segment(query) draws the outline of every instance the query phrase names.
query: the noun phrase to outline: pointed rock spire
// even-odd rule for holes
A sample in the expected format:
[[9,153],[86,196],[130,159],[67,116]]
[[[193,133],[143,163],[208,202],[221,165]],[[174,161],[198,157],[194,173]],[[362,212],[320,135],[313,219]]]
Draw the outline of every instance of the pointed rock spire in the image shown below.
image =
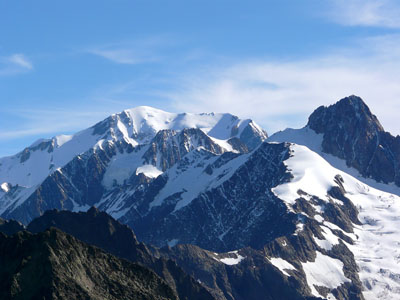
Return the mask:
[[323,134],[322,151],[331,154],[345,160],[347,165],[356,169],[365,177],[369,177],[383,183],[395,182],[396,185],[400,186],[400,137],[393,137],[390,133],[386,132],[375,115],[372,114],[369,108],[361,98],[353,95],[343,99],[328,107],[321,106],[313,112],[309,118],[307,126],[319,134]]

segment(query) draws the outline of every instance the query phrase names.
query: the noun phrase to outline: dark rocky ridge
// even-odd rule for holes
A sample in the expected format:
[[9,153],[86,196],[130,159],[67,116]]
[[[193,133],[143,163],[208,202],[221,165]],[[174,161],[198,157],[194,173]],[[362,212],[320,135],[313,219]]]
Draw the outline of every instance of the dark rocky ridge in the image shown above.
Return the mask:
[[63,232],[53,228],[42,233],[34,235],[25,231],[15,234],[9,238],[0,232],[0,299],[85,299],[108,299],[112,300],[123,299],[145,299],[152,300],[177,299],[172,289],[159,277],[155,273],[144,267],[112,256],[95,247],[90,246]]
[[87,212],[74,213],[69,211],[60,211],[54,210],[48,211],[40,217],[35,219],[28,225],[27,230],[33,233],[39,233],[44,231],[51,227],[55,227],[75,237],[84,242],[98,247],[118,257],[126,259],[132,262],[138,263],[149,268],[155,272],[169,284],[173,289],[181,300],[189,299],[192,300],[210,300],[214,299],[202,286],[191,277],[186,274],[175,262],[164,258],[157,258],[150,252],[145,244],[138,242],[134,233],[129,227],[118,222],[107,214],[93,207]]
[[11,235],[17,232],[24,230],[25,228],[20,222],[13,220],[5,220],[1,218],[0,219],[0,232],[1,232],[7,235]]
[[347,165],[358,170],[362,176],[372,178],[379,182],[388,183],[393,182],[400,187],[400,136],[395,137],[385,131],[375,115],[373,115],[368,107],[361,98],[355,96],[351,96],[343,99],[335,104],[328,107],[321,106],[312,113],[310,117],[307,125],[318,134],[323,134],[322,150],[327,153],[331,154],[345,160]]

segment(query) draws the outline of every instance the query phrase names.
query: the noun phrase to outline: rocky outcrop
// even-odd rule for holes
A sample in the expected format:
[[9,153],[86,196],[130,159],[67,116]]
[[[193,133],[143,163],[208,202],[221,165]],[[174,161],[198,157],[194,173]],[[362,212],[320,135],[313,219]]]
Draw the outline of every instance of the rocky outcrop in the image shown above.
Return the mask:
[[0,234],[0,299],[124,299],[177,299],[172,289],[158,276],[152,271],[142,266],[115,257],[97,248],[83,243],[71,236],[53,228],[42,233],[34,235],[25,231],[16,234],[10,237]]
[[321,106],[312,113],[310,117],[307,125],[318,134],[323,134],[322,149],[325,152],[333,155],[345,160],[347,165],[356,169],[365,177],[371,178],[379,182],[388,183],[393,182],[400,187],[400,136],[395,137],[385,131],[375,115],[373,115],[368,107],[361,98],[355,96],[351,96],[343,99],[335,104],[328,107]]
[[0,218],[0,232],[1,232],[7,235],[11,235],[20,231],[24,230],[25,228],[20,222],[13,220],[7,220]]
[[157,258],[150,252],[145,244],[139,243],[133,231],[127,226],[120,223],[104,212],[99,211],[97,208],[93,207],[86,212],[75,213],[68,211],[60,211],[54,210],[45,212],[41,217],[35,219],[28,225],[27,230],[33,233],[38,233],[43,232],[51,227],[55,227],[89,244],[100,248],[118,257],[126,259],[132,262],[138,263],[151,269],[167,282],[169,286],[173,289],[180,299],[202,300],[213,299],[210,293],[190,276],[189,276],[173,261],[163,258]]

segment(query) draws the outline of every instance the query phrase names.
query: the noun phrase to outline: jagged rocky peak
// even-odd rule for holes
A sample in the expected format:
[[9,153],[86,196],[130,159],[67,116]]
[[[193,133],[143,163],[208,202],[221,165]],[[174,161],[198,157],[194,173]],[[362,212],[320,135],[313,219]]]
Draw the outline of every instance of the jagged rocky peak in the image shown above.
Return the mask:
[[368,107],[361,98],[355,96],[351,96],[341,100],[335,104],[328,107],[320,107],[309,117],[308,127],[315,131],[316,133],[323,134],[322,147],[323,151],[345,160],[347,165],[358,170],[362,176],[372,178],[379,182],[389,183],[394,181],[396,185],[400,185],[400,137],[394,137],[389,133],[385,131],[375,115],[373,115]]
[[317,133],[325,133],[329,131],[342,130],[347,130],[350,137],[355,129],[361,129],[365,131],[367,135],[372,136],[376,134],[376,132],[380,132],[385,131],[375,115],[372,114],[369,108],[360,97],[353,95],[342,99],[333,105],[328,106],[330,107],[321,106],[312,113],[309,118],[308,126]]

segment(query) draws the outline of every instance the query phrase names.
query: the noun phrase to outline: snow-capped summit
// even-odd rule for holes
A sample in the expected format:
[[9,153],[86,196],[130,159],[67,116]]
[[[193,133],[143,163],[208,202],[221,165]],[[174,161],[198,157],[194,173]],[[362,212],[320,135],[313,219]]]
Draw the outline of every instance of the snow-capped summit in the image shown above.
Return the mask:
[[[160,161],[165,160],[162,164],[166,166],[172,164],[188,152],[197,147],[209,145],[209,150],[218,149],[218,153],[229,151],[247,151],[254,148],[267,138],[267,133],[251,120],[242,120],[230,114],[204,113],[200,114],[184,113],[171,113],[146,106],[140,106],[114,114],[91,127],[72,135],[61,135],[48,139],[40,139],[14,156],[0,158],[0,181],[14,188],[8,188],[7,192],[2,189],[0,205],[0,214],[8,209],[13,210],[19,206],[34,193],[47,177],[57,172],[61,172],[64,167],[79,156],[82,162],[86,156],[101,153],[107,150],[106,157],[112,158],[112,166],[118,165],[117,161],[123,160],[126,168],[114,167],[119,170],[119,176],[110,180],[121,181],[132,175],[141,165],[152,164],[158,169],[154,174],[164,171],[166,167],[160,166]],[[160,151],[146,151],[142,148],[153,145],[158,141],[153,141],[161,131],[168,131],[174,136],[178,133],[191,128],[201,130],[204,136],[196,134],[197,138],[188,137],[195,132],[185,132],[185,137],[179,135],[186,144],[187,150],[176,152],[168,152],[163,145],[164,141],[158,140]],[[127,155],[134,150],[145,157],[132,158],[136,155]],[[166,157],[167,153],[174,153],[175,157]],[[116,153],[120,154],[122,158],[116,158]],[[131,164],[126,164],[127,156]],[[148,166],[145,170],[152,169]],[[160,156],[160,152],[165,154]],[[100,159],[104,162],[105,158]]]
[[227,140],[234,137],[246,139],[246,135],[249,130],[253,132],[256,136],[257,141],[247,140],[251,144],[258,144],[260,140],[267,139],[267,133],[251,120],[242,120],[235,116],[228,113],[203,113],[199,114],[187,113],[171,113],[150,107],[146,106],[141,106],[131,109],[125,110],[118,114],[113,115],[93,126],[93,134],[100,135],[103,139],[107,139],[111,138],[116,139],[122,138],[134,145],[148,143],[160,130],[169,130],[180,131],[186,128],[198,128],[211,137],[220,140]]

